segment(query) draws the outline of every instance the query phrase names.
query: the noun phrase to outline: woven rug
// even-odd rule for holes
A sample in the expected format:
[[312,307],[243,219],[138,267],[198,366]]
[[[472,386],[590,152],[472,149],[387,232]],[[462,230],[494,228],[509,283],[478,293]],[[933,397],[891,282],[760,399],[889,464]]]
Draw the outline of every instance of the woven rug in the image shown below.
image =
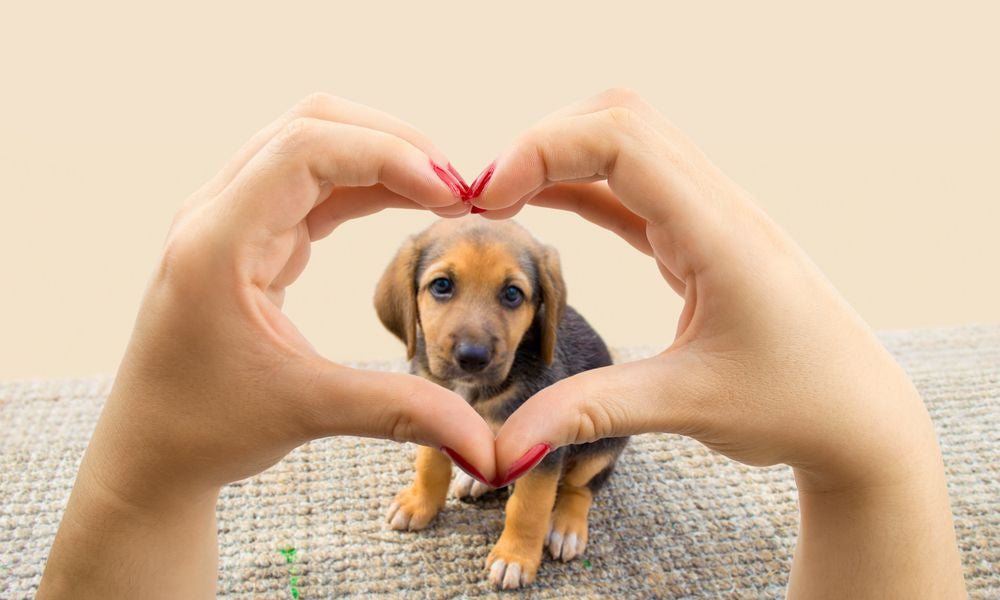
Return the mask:
[[[267,472],[224,489],[219,506],[220,598],[449,598],[501,596],[485,583],[485,557],[503,529],[502,492],[468,504],[452,499],[429,529],[418,533],[393,532],[384,526],[384,515],[396,491],[410,482],[415,446],[341,437],[304,445]],[[798,526],[793,480],[788,467],[753,469],[729,461],[684,438],[662,434],[634,437],[607,487],[598,495],[590,520],[590,538],[585,559],[563,564],[544,558],[536,583],[527,590],[501,594],[537,598],[782,598]],[[881,339],[910,373],[924,397],[940,437],[968,588],[972,598],[1000,598],[1000,325],[883,333]],[[108,378],[0,383],[0,599],[32,598],[81,458],[111,383]],[[649,348],[618,351],[618,362],[649,354]],[[403,370],[400,362],[358,365],[368,368]]]

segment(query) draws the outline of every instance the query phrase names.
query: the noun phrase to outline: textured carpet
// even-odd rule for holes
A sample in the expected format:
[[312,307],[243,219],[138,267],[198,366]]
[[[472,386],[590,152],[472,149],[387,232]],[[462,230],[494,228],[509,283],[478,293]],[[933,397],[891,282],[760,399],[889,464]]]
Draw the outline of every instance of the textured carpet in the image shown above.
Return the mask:
[[[386,529],[383,517],[396,491],[409,483],[414,447],[378,441],[344,438],[309,443],[267,472],[224,489],[218,511],[221,561],[220,598],[291,598],[293,578],[299,597],[436,598],[500,596],[484,583],[486,555],[502,529],[502,496],[498,493],[473,505],[452,500],[426,532],[400,533]],[[651,435],[635,437],[593,510],[586,562],[557,563],[545,558],[535,584],[524,594],[533,598],[593,598],[613,596],[632,598],[749,598],[782,597],[797,530],[797,512],[792,477],[788,468],[751,469],[731,462],[677,436]],[[1000,598],[1000,326],[884,333],[881,338],[913,377],[927,404],[941,440],[969,592],[973,598]],[[80,459],[111,383],[105,379],[0,383],[0,598],[32,598]],[[618,361],[634,358],[649,351],[619,351]],[[399,370],[402,363],[361,366]]]

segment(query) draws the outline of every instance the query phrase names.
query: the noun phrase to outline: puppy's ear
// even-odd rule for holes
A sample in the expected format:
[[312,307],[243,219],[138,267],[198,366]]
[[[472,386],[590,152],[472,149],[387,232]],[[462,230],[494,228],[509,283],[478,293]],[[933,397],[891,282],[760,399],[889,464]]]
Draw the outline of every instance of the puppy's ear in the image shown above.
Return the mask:
[[377,285],[374,299],[374,303],[378,317],[387,329],[405,343],[407,351],[407,359],[412,359],[416,351],[416,330],[418,318],[417,314],[415,274],[422,247],[416,238],[410,238],[403,245],[385,271]]
[[566,309],[566,289],[561,270],[561,266],[557,252],[553,247],[543,246],[536,251],[536,263],[541,296],[541,305],[543,310],[541,326],[541,355],[544,362],[550,366],[553,362],[558,328]]

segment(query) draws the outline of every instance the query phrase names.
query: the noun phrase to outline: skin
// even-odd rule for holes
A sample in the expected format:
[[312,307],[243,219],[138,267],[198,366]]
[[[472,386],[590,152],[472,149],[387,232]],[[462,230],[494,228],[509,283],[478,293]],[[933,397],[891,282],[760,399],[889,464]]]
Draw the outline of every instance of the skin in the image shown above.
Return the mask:
[[557,112],[522,134],[499,159],[492,179],[476,203],[488,218],[509,218],[527,203],[568,210],[611,230],[656,260],[661,276],[686,301],[673,344],[661,356],[591,371],[555,384],[531,399],[507,420],[494,440],[489,428],[461,398],[415,376],[349,370],[322,359],[280,311],[284,290],[305,268],[310,241],[326,236],[342,221],[390,207],[424,207],[448,217],[467,212],[429,167],[428,156],[443,165],[446,159],[420,134],[400,121],[364,107],[323,96],[312,97],[258,135],[179,212],[144,300],[120,372],[85,456],[43,577],[37,598],[212,598],[217,575],[215,504],[221,486],[261,471],[306,440],[329,435],[366,435],[455,448],[488,479],[505,472],[525,451],[542,441],[556,446],[651,431],[682,433],[746,465],[790,464],[798,485],[802,524],[787,594],[795,598],[964,598],[964,587],[939,450],[929,417],[913,385],[867,327],[791,239],[681,133],[630,91],[613,90]]
[[496,439],[497,469],[502,473],[529,448],[543,442],[558,446],[645,432],[670,432],[691,436],[713,450],[749,465],[789,464],[793,469],[799,492],[801,527],[787,593],[792,598],[958,598],[966,596],[939,448],[927,411],[913,385],[866,325],[789,236],[773,223],[743,190],[721,173],[685,136],[632,91],[612,90],[549,115],[522,135],[498,159],[492,181],[476,202],[487,218],[509,218],[527,203],[571,211],[616,233],[640,251],[653,257],[664,280],[685,302],[673,343],[662,354],[645,360],[589,371],[550,386],[528,401],[504,423]]
[[345,368],[321,358],[281,311],[285,288],[305,269],[311,242],[329,234],[339,223],[389,207],[429,208],[446,217],[469,212],[431,169],[430,159],[445,165],[448,160],[413,127],[366,107],[320,94],[310,97],[255,136],[214,179],[185,203],[168,234],[163,253],[145,295],[124,360],[85,456],[43,576],[37,598],[213,598],[217,579],[216,500],[222,486],[264,470],[306,440],[333,435],[365,435],[453,448],[490,477],[494,476],[493,432],[461,397],[414,375],[376,373]]

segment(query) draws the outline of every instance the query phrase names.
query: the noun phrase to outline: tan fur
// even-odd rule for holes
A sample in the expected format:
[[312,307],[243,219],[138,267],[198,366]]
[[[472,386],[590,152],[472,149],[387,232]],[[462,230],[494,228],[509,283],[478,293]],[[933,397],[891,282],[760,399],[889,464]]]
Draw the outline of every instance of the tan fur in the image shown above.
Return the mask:
[[[496,361],[500,364],[497,384],[505,378],[521,340],[534,318],[532,299],[535,293],[531,282],[521,268],[516,257],[507,246],[495,243],[476,244],[460,242],[449,249],[442,258],[429,265],[418,282],[417,305],[421,328],[426,342],[429,366],[432,372],[440,373],[451,360],[456,339],[472,340],[493,347]],[[433,297],[428,288],[429,284],[440,276],[454,279],[456,290],[455,297],[445,304]],[[517,285],[525,294],[525,300],[517,309],[507,309],[500,305],[498,295],[505,285]]]
[[595,476],[611,464],[613,456],[607,455],[600,455],[579,460],[567,469],[559,485],[557,498],[552,516],[551,529],[564,539],[575,533],[580,550],[586,546],[588,539],[588,516],[594,495],[586,484]]
[[557,255],[552,248],[534,248],[536,263],[538,267],[542,299],[545,306],[544,320],[542,326],[541,352],[543,361],[547,364],[552,364],[553,360],[558,326],[564,314],[566,305],[566,296],[565,285]]
[[[406,344],[408,358],[413,359],[421,336],[427,359],[425,369],[422,358],[413,361],[414,373],[465,396],[496,434],[510,408],[523,396],[523,384],[515,380],[490,399],[482,397],[483,390],[507,380],[517,349],[536,317],[536,310],[543,310],[540,326],[540,358],[549,365],[554,361],[558,328],[566,310],[566,292],[556,251],[537,242],[526,230],[511,222],[486,222],[476,217],[439,221],[404,244],[380,279],[375,296],[376,310],[385,327]],[[503,587],[520,587],[534,581],[547,540],[557,531],[579,541],[577,557],[587,540],[587,517],[593,496],[586,484],[599,472],[613,462],[616,452],[601,456],[580,458],[558,470],[533,470],[517,481],[507,502],[504,531],[487,558],[491,581]],[[396,530],[425,528],[445,504],[451,472],[451,462],[437,450],[422,447],[418,452],[415,484],[399,493],[388,517]],[[454,356],[458,341],[491,348],[490,364],[473,375],[462,371]],[[524,301],[514,309],[501,302],[501,291],[513,284],[524,292]],[[442,299],[432,295],[429,284],[439,277],[452,280],[454,291]],[[522,262],[529,258],[538,279],[530,277]],[[423,265],[418,281],[416,269]]]
[[577,487],[584,486],[599,473],[611,464],[615,457],[611,455],[603,455],[582,457],[575,460],[572,465],[567,465],[562,483]]
[[499,421],[497,428],[504,423],[499,417],[504,406],[515,398],[523,393],[520,384],[515,382],[510,385],[507,389],[489,398],[481,399],[477,401],[474,407],[477,411],[487,422],[492,424],[493,421]]
[[508,564],[515,563],[519,564],[525,584],[533,582],[542,556],[542,551],[549,528],[551,511],[555,501],[559,475],[558,471],[540,472],[534,469],[517,481],[513,492],[506,505],[506,514],[504,531],[487,558],[486,565],[488,569],[496,559],[503,560]]
[[412,359],[416,349],[416,333],[417,324],[416,297],[412,282],[419,254],[420,246],[415,239],[411,238],[404,243],[384,273],[377,285],[374,302],[378,316],[386,328],[406,344],[407,359]]
[[[519,225],[511,222],[493,222],[488,224],[488,234],[474,241],[474,232],[487,226],[478,218],[443,219],[405,242],[378,282],[374,302],[378,316],[388,330],[406,344],[408,359],[415,357],[418,326],[426,343],[430,374],[439,383],[444,383],[457,338],[487,343],[493,347],[495,383],[502,381],[508,372],[518,345],[535,317],[535,300],[539,298],[544,308],[541,336],[542,359],[549,365],[553,359],[558,325],[565,311],[566,294],[557,253],[553,248],[541,244]],[[445,276],[454,280],[457,291],[454,298],[442,304],[431,295],[428,286],[434,279]],[[414,281],[421,252],[434,243],[445,245],[447,251],[424,270],[418,282]],[[525,293],[525,300],[516,310],[500,306],[498,295],[506,285],[516,285]],[[538,290],[522,270],[519,260],[523,249],[530,253],[538,274]]]
[[452,464],[449,458],[438,450],[429,447],[419,446],[415,465],[416,477],[412,486],[400,491],[397,495],[395,501],[400,507],[411,515],[408,529],[413,530],[423,529],[430,523],[440,510],[444,507],[451,478]]

